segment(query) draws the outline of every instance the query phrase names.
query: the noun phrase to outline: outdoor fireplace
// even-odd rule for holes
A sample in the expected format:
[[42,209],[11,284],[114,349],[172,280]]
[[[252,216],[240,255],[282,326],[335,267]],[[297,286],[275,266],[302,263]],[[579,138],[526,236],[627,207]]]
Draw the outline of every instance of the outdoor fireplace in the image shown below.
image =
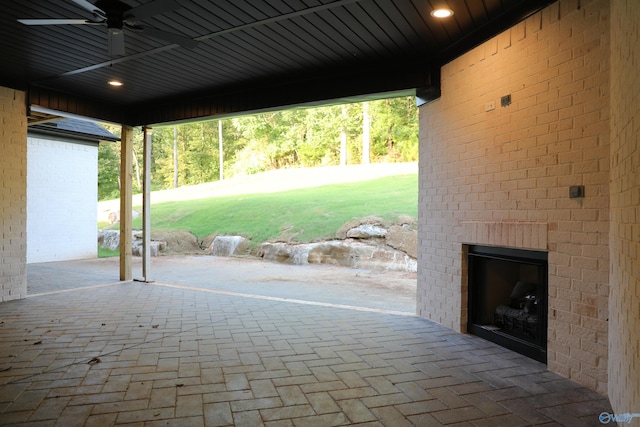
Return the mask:
[[547,361],[547,279],[548,273],[547,252],[515,249],[510,248],[469,245],[468,250],[468,278],[469,314],[468,331],[474,334],[544,363]]

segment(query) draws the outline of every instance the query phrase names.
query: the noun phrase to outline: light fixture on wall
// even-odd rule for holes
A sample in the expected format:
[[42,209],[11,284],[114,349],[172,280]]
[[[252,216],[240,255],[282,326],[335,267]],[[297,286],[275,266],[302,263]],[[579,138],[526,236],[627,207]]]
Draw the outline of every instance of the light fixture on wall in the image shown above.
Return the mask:
[[453,10],[446,8],[437,8],[430,12],[431,16],[441,19],[450,17],[454,14]]

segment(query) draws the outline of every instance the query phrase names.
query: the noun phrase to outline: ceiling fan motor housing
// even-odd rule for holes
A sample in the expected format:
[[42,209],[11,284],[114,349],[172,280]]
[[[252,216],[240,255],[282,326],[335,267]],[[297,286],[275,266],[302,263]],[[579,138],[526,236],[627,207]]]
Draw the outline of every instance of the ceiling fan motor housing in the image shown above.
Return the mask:
[[122,30],[125,23],[128,17],[126,12],[133,8],[132,7],[120,1],[106,0],[100,0],[94,5],[104,11],[106,16],[106,21],[108,29],[115,29]]

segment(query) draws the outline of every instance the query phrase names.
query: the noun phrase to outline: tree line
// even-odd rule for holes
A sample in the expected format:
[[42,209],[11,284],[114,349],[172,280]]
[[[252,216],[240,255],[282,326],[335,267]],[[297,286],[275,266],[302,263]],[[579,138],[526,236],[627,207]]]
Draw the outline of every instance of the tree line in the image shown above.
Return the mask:
[[[252,174],[280,168],[325,166],[382,162],[405,162],[418,160],[418,128],[415,98],[411,96],[381,100],[313,108],[295,109],[222,119],[209,120],[177,125],[153,127],[151,173],[152,190],[156,190],[203,183],[245,174]],[[119,197],[120,143],[100,143],[98,158],[98,198],[102,200]],[[133,142],[134,192],[141,191],[143,133],[141,128],[135,128]],[[112,133],[119,135],[120,127],[105,125]]]

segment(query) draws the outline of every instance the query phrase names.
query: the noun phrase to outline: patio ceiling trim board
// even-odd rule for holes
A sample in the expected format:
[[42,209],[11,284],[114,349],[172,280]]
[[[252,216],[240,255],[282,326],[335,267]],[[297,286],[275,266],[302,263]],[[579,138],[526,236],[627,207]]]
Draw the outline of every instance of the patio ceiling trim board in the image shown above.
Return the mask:
[[[427,93],[436,94],[440,91],[435,72],[442,64],[544,7],[555,0],[456,0],[449,3],[457,12],[451,19],[439,21],[428,15],[435,2],[426,0],[318,0],[312,1],[282,0],[277,3],[261,0],[241,6],[229,0],[181,0],[179,8],[145,19],[144,26],[183,35],[200,43],[195,49],[179,48],[177,44],[156,39],[132,30],[127,33],[126,56],[110,58],[105,50],[105,32],[94,26],[25,26],[17,20],[27,18],[77,18],[85,13],[70,1],[40,0],[36,2],[0,3],[3,24],[0,34],[8,42],[2,45],[3,54],[14,59],[5,64],[0,74],[0,81],[17,89],[30,91],[30,106],[132,126],[184,121],[243,114],[303,105],[317,105],[343,100],[373,99],[371,94],[406,93],[421,88],[431,88]],[[105,84],[111,77],[117,77],[126,84],[115,91]],[[156,0],[122,0],[133,7],[149,4]]]
[[[341,73],[321,73],[305,78],[292,78],[286,83],[267,81],[261,81],[222,91],[199,92],[153,102],[145,102],[129,106],[118,106],[45,87],[33,86],[28,91],[29,104],[41,111],[61,112],[121,124],[137,126],[190,121],[211,117],[223,117],[306,105],[310,106],[343,102],[353,102],[397,96],[414,95],[416,88],[431,88],[433,93],[439,93],[439,69],[431,70],[427,62],[417,62],[412,64],[391,64],[383,66],[372,64],[364,68],[345,70]],[[406,69],[401,75],[395,71],[400,67]],[[312,103],[309,99],[318,100]]]

